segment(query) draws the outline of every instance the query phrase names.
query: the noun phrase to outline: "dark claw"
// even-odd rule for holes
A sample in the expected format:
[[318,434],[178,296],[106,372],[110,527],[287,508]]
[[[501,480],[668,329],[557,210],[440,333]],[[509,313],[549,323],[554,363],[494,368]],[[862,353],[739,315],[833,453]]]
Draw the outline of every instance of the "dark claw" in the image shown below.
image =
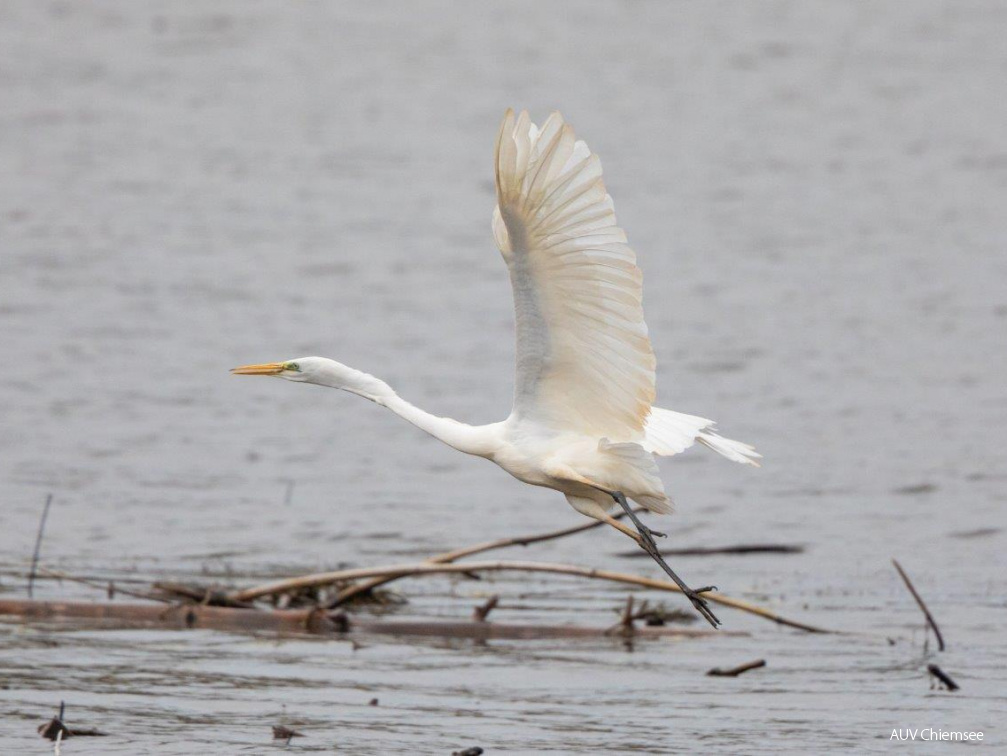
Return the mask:
[[714,584],[710,586],[706,586],[695,590],[695,594],[700,594],[712,591],[718,591],[719,589]]
[[707,603],[700,598],[694,599],[690,596],[693,605],[700,614],[715,628],[719,627],[721,624],[720,620],[713,614],[708,607]]

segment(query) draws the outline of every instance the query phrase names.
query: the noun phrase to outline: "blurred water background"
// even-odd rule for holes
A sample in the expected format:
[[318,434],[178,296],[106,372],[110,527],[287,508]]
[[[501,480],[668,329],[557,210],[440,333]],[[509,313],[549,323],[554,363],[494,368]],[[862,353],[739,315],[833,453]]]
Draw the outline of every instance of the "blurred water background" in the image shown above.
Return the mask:
[[[0,12],[0,592],[20,597],[45,495],[54,495],[41,557],[48,567],[103,578],[241,582],[332,567],[400,562],[478,541],[572,525],[578,517],[558,494],[524,486],[490,464],[456,454],[390,414],[345,393],[227,375],[233,365],[321,354],[377,374],[419,406],[469,422],[493,422],[509,412],[513,356],[510,282],[490,236],[493,138],[505,107],[529,108],[538,121],[558,107],[604,161],[607,185],[645,273],[645,305],[659,364],[659,404],[719,419],[725,435],[757,444],[766,465],[756,472],[699,449],[661,463],[677,507],[668,547],[767,542],[804,544],[803,555],[678,557],[682,576],[824,626],[869,632],[870,637],[804,635],[723,609],[724,624],[751,637],[641,643],[630,653],[617,640],[576,642],[321,642],[199,632],[65,631],[0,624],[0,751],[47,753],[35,730],[65,699],[70,726],[97,726],[112,736],[66,743],[64,753],[249,753],[269,748],[269,725],[284,722],[307,734],[291,750],[434,754],[478,744],[491,753],[888,751],[893,728],[984,730],[986,746],[1004,746],[1007,483],[1007,96],[1007,6],[999,2],[830,3],[500,2],[463,3],[3,2]],[[501,594],[500,621],[611,625],[626,590],[593,582],[500,575],[484,582],[430,578],[403,583],[407,616],[464,618],[489,593]],[[657,574],[612,533],[600,531],[519,551],[517,556]],[[937,656],[925,643],[920,614],[889,565],[900,558],[941,623],[950,649]],[[53,599],[103,598],[85,586],[42,581],[35,595]],[[707,679],[705,670],[764,657],[769,666],[735,679]],[[923,667],[936,660],[963,688],[954,695],[932,689]]]

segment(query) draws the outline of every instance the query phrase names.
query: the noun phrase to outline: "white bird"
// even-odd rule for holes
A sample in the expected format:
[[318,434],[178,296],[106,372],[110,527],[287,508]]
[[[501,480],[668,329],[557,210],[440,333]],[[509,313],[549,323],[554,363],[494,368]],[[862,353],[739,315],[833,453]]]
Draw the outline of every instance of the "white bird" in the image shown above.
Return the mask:
[[[700,594],[713,588],[692,591],[665,563],[651,537],[657,534],[642,524],[631,510],[627,498],[656,514],[671,513],[671,502],[664,489],[654,455],[669,456],[683,451],[697,441],[733,461],[759,466],[752,446],[718,436],[711,420],[655,407],[655,360],[642,310],[642,276],[604,185],[600,161],[556,112],[538,129],[525,112],[506,111],[495,149],[497,203],[492,220],[493,235],[511,274],[516,316],[516,384],[512,414],[503,422],[474,426],[432,415],[404,400],[385,381],[327,358],[312,357],[234,368],[233,374],[273,376],[346,390],[387,408],[457,450],[491,460],[522,482],[561,491],[576,511],[609,524],[629,536],[653,557],[713,626],[719,624]],[[636,525],[636,532],[608,514],[618,503]]]

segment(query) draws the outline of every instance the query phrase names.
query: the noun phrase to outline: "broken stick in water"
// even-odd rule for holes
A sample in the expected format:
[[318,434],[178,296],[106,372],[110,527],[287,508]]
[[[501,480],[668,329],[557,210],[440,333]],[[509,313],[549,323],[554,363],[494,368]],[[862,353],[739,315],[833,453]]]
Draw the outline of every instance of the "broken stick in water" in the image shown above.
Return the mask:
[[736,677],[748,671],[766,666],[766,660],[760,659],[728,669],[715,668],[711,669],[707,672],[707,676]]
[[27,591],[29,598],[33,597],[33,587],[43,536],[48,514],[53,497],[50,492],[47,496],[41,517],[34,549],[28,581]]
[[621,613],[620,621],[611,627],[605,632],[608,634],[617,634],[629,639],[634,635],[635,627],[634,622],[637,616],[634,610],[634,597],[631,593],[627,598],[625,605]]
[[101,732],[95,728],[79,729],[71,729],[66,726],[64,722],[65,708],[65,702],[61,700],[59,714],[51,719],[48,723],[37,726],[38,733],[44,738],[54,741],[59,742],[68,737],[74,736],[83,737],[87,736],[92,737],[98,737],[107,736],[107,733]]
[[[662,553],[667,556],[694,556],[727,555],[772,554],[799,554],[804,552],[804,546],[795,544],[741,544],[723,547],[699,547],[663,548]],[[621,552],[617,556],[631,558],[647,557],[646,554],[638,550]]]
[[499,595],[493,595],[483,604],[475,608],[473,612],[473,620],[479,622],[486,622],[489,614],[497,605],[499,601]]
[[928,672],[947,688],[950,691],[957,691],[960,687],[948,675],[935,664],[932,663],[927,665]]
[[284,740],[288,746],[294,737],[303,737],[303,734],[296,731],[283,725],[273,725],[272,728],[273,736],[274,740]]
[[[101,627],[154,627],[168,629],[208,629],[243,632],[260,631],[296,634],[307,634],[345,638],[348,633],[456,638],[473,640],[602,639],[608,635],[604,628],[558,625],[517,625],[472,621],[429,621],[413,620],[391,621],[350,618],[343,613],[328,613],[319,608],[308,610],[260,610],[198,605],[185,605],[166,608],[162,605],[142,604],[39,601],[0,598],[0,615],[17,616],[27,620],[50,622],[62,620],[91,621]],[[664,627],[643,627],[636,630],[643,638],[674,638],[743,637],[748,633],[699,629],[676,629]]]
[[112,581],[102,582],[91,578],[74,576],[64,572],[50,569],[43,566],[38,568],[38,577],[43,576],[61,581],[65,580],[88,586],[105,591],[111,601],[115,593],[119,593],[137,598],[170,603],[171,600],[153,593],[132,590],[113,585]]
[[945,645],[943,637],[937,624],[926,605],[898,561],[893,558],[892,562],[902,579],[908,589],[925,616],[927,622],[934,632],[938,643],[939,651],[945,651]]

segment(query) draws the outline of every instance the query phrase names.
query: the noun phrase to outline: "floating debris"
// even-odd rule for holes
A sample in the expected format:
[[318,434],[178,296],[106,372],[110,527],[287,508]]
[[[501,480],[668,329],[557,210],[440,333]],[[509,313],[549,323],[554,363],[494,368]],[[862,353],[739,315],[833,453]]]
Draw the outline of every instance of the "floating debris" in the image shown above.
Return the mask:
[[731,668],[726,669],[714,668],[706,672],[707,676],[730,677],[736,677],[748,671],[766,666],[766,661],[762,659],[754,661]]
[[272,725],[273,739],[276,740],[284,740],[288,745],[294,737],[304,737],[303,734],[296,731],[283,725]]
[[83,737],[98,737],[107,736],[107,733],[102,732],[95,728],[84,728],[70,729],[64,724],[65,703],[61,701],[59,714],[51,719],[48,723],[38,726],[38,732],[40,736],[52,741],[60,741],[72,736]]
[[960,686],[936,665],[931,663],[927,667],[928,672],[935,678],[949,691],[955,691],[960,689]]

